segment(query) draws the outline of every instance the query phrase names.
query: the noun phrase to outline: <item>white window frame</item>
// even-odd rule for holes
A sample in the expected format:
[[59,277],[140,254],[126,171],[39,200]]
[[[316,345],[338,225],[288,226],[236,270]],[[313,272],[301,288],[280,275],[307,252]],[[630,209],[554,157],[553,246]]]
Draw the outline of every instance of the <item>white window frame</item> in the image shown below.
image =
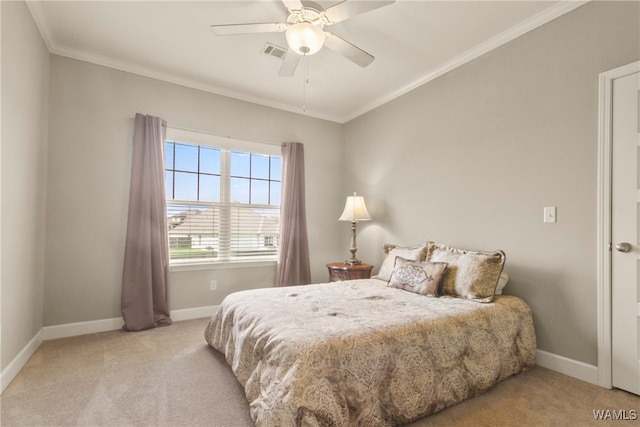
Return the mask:
[[[280,145],[254,142],[216,135],[203,132],[176,128],[167,126],[166,141],[191,144],[219,148],[221,152],[221,167],[220,174],[221,186],[220,201],[225,206],[232,206],[228,190],[230,182],[230,151],[240,151],[280,157],[282,156]],[[250,259],[233,258],[229,256],[230,247],[226,245],[219,248],[220,253],[217,259],[212,258],[177,260],[170,260],[170,271],[203,270],[221,268],[238,268],[272,266],[276,264],[277,255],[262,258],[254,257]],[[222,209],[220,213],[225,212],[229,216],[229,209]],[[229,233],[229,230],[221,229],[221,233]],[[230,221],[221,222],[229,227]],[[168,203],[173,201],[167,200]]]

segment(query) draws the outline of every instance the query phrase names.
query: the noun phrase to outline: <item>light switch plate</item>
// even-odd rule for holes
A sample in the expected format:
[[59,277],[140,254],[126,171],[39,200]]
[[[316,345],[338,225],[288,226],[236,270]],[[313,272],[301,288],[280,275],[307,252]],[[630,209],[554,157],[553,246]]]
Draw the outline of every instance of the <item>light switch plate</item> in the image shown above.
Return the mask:
[[544,223],[556,223],[557,221],[557,208],[555,207],[545,207],[544,210]]

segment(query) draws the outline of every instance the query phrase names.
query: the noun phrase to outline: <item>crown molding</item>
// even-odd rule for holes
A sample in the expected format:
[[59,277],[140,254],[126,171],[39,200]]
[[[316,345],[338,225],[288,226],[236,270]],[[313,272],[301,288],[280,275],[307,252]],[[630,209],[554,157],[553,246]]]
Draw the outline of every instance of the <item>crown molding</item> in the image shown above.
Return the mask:
[[178,75],[159,71],[155,69],[112,58],[83,51],[60,46],[54,39],[44,11],[40,2],[28,0],[26,3],[49,52],[53,54],[94,64],[174,84],[234,99],[310,117],[340,123],[344,122],[341,117],[311,110],[303,112],[300,106],[295,106],[259,97],[252,96],[236,91],[232,91],[222,87],[205,83],[194,79],[185,78]]
[[36,1],[29,0],[25,0],[25,3],[28,8],[45,44],[47,48],[50,53],[58,47],[53,38],[51,29],[46,18],[46,16],[40,2]]
[[252,96],[239,92],[229,90],[218,86],[205,83],[194,79],[184,78],[176,74],[162,72],[155,69],[130,63],[123,61],[119,61],[112,58],[67,48],[59,48],[50,52],[53,54],[90,63],[162,81],[234,99],[289,112],[334,122],[341,122],[341,118],[310,110],[303,113],[300,106],[294,106],[259,97]]
[[300,106],[294,106],[264,98],[252,96],[218,86],[209,84],[193,79],[185,78],[175,74],[162,72],[157,70],[123,61],[119,61],[112,58],[63,47],[56,43],[40,2],[27,0],[26,3],[46,45],[50,53],[131,73],[243,101],[306,116],[343,124],[391,101],[509,42],[587,3],[592,0],[563,0],[456,57],[424,75],[418,79],[369,103],[345,116],[338,116],[321,112],[309,110],[302,112]]
[[365,105],[343,119],[343,123],[350,121],[411,91],[459,67],[529,32],[587,3],[592,0],[564,0],[544,10],[524,21],[491,38],[436,68],[413,82],[403,87]]

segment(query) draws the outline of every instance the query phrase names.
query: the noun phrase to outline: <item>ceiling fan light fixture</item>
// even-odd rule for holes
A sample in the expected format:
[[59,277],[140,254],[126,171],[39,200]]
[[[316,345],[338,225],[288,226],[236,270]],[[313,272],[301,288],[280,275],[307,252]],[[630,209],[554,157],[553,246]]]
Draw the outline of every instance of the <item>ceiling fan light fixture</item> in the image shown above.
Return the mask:
[[291,25],[286,31],[286,39],[289,46],[292,49],[297,53],[303,55],[309,55],[317,53],[323,46],[326,36],[321,27],[320,27],[309,22],[302,22]]

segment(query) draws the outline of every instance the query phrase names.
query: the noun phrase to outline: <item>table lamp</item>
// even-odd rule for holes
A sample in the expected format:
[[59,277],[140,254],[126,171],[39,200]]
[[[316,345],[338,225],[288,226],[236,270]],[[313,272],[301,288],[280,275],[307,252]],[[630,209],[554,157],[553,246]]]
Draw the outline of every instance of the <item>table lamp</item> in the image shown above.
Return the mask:
[[368,211],[363,197],[354,192],[352,196],[347,196],[345,207],[343,212],[339,219],[341,221],[350,221],[352,231],[351,246],[350,250],[351,254],[351,258],[345,261],[345,263],[350,265],[361,264],[360,260],[356,258],[357,247],[356,244],[356,229],[358,221],[362,221],[371,220],[371,217]]

